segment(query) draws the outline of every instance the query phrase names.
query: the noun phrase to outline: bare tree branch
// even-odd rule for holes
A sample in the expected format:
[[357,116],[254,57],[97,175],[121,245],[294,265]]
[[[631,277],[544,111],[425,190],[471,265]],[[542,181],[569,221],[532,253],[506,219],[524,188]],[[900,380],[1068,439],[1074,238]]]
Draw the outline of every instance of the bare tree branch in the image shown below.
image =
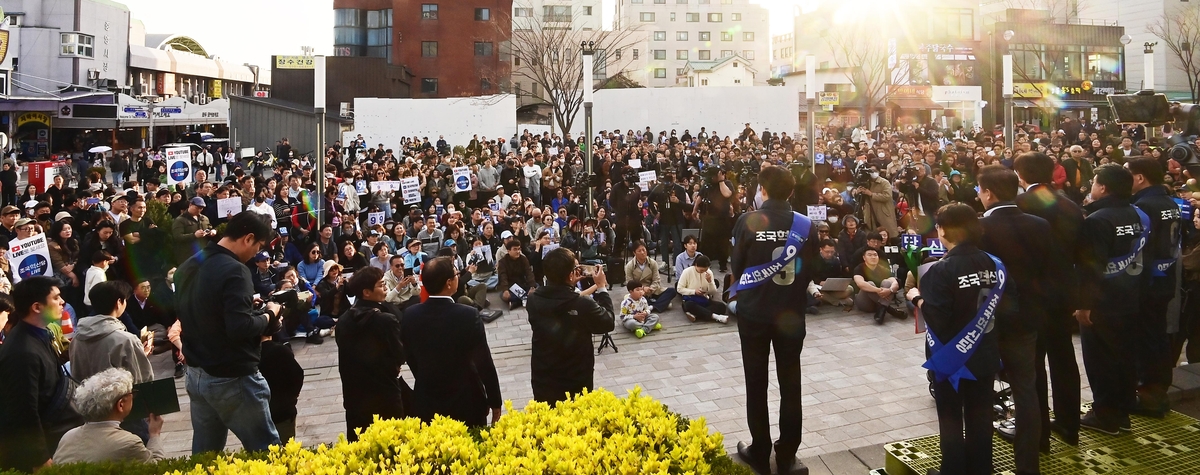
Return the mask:
[[824,36],[826,44],[833,56],[836,65],[845,70],[845,75],[854,87],[858,95],[864,99],[864,119],[868,120],[875,110],[882,107],[887,95],[887,90],[892,74],[888,66],[886,45],[873,36],[865,21],[830,29]]
[[1185,73],[1190,93],[1191,102],[1196,105],[1200,100],[1197,96],[1200,89],[1200,60],[1197,56],[1197,43],[1200,43],[1200,6],[1190,4],[1178,11],[1165,11],[1162,17],[1156,19],[1146,26],[1146,30],[1159,38],[1179,61],[1177,69]]

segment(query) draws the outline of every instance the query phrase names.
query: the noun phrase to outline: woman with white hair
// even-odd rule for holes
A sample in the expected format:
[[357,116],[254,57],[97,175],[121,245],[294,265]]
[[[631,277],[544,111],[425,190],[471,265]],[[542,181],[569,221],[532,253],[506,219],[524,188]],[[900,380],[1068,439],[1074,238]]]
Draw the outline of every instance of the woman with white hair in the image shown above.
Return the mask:
[[63,437],[53,458],[56,464],[83,462],[126,461],[155,462],[166,458],[161,442],[162,418],[153,414],[148,415],[150,440],[144,446],[139,437],[118,427],[133,409],[133,377],[129,371],[119,368],[111,368],[100,372],[82,382],[75,392],[74,407],[88,421],[84,425],[68,431]]

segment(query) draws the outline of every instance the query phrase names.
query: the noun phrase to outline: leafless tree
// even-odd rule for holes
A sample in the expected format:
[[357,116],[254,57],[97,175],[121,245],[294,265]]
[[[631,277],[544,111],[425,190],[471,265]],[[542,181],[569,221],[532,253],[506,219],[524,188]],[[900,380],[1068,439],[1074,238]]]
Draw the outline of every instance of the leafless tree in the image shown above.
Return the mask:
[[513,5],[529,15],[512,17],[511,53],[514,80],[523,80],[537,85],[541,90],[537,99],[544,101],[552,107],[557,125],[564,131],[570,131],[578,112],[582,109],[584,97],[581,44],[588,44],[595,51],[593,68],[597,75],[603,73],[604,78],[595,78],[587,85],[595,89],[606,83],[609,78],[623,73],[633,60],[632,48],[639,40],[636,30],[631,28],[611,30],[598,29],[587,31],[575,28],[584,12],[565,6],[547,6],[541,11],[534,11],[524,1]]
[[828,29],[824,35],[824,40],[832,55],[837,66],[845,71],[846,76],[853,86],[858,96],[862,97],[864,101],[863,118],[868,121],[876,109],[881,109],[887,98],[888,87],[894,74],[889,68],[887,45],[871,32],[868,24],[864,22]]
[[1200,103],[1198,96],[1200,77],[1200,60],[1197,56],[1197,49],[1200,44],[1200,6],[1189,4],[1178,11],[1165,11],[1163,16],[1152,21],[1146,28],[1148,32],[1158,37],[1179,61],[1176,67],[1184,73],[1187,79],[1192,104]]

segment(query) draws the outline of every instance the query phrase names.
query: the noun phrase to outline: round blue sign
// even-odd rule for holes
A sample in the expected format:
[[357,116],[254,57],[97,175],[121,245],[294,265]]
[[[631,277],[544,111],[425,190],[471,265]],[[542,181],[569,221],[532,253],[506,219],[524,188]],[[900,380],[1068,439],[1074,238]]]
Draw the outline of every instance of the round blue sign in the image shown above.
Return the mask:
[[46,258],[39,254],[31,254],[22,260],[18,268],[18,274],[22,279],[31,278],[29,277],[44,275],[48,267],[49,263]]
[[465,191],[470,187],[469,179],[465,176],[460,176],[456,178],[455,183],[459,191]]
[[190,174],[190,167],[185,161],[178,161],[170,165],[168,172],[171,179],[177,182],[186,181]]

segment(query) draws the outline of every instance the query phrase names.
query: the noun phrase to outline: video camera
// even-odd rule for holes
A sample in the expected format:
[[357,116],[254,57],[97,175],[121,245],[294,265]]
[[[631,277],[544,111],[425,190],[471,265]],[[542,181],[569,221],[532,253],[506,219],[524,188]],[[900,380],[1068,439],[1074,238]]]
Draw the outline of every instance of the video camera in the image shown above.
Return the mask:
[[1200,150],[1195,145],[1195,140],[1200,134],[1200,105],[1175,103],[1169,103],[1164,94],[1156,94],[1151,91],[1140,91],[1135,94],[1116,94],[1108,96],[1108,100],[1117,122],[1123,124],[1143,124],[1151,127],[1155,127],[1172,124],[1172,136],[1163,140],[1160,145],[1167,150],[1167,156],[1180,164],[1194,177],[1200,177]]

